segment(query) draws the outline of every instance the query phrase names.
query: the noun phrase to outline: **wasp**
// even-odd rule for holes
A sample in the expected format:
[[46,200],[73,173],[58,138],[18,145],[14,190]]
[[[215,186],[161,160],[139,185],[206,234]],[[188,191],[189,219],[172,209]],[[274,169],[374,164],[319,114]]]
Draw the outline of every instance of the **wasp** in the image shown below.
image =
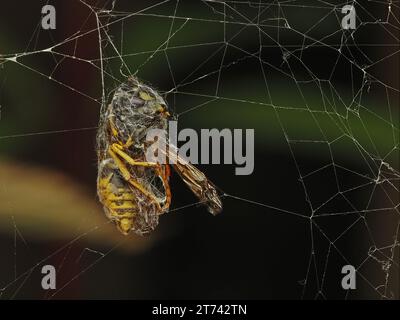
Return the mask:
[[[171,192],[169,184],[170,170],[171,165],[146,161],[146,151],[148,144],[146,137],[148,130],[153,129],[168,130],[168,122],[171,117],[165,100],[156,90],[140,81],[136,77],[132,76],[116,88],[110,104],[101,111],[97,137],[98,174],[97,181],[97,193],[107,217],[114,222],[121,233],[125,235],[132,231],[137,234],[142,235],[147,234],[155,229],[160,215],[168,212],[171,202]],[[201,171],[188,162],[181,158],[178,154],[174,154],[177,160],[173,165],[175,170],[209,212],[215,215],[222,210],[222,204],[216,188]],[[172,151],[177,149],[171,145],[168,150]]]

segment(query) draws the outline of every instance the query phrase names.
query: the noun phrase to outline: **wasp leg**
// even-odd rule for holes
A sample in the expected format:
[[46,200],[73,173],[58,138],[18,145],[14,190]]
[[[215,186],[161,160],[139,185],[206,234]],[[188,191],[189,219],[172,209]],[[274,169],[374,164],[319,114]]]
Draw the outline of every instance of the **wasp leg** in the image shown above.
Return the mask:
[[132,144],[133,146],[133,141],[132,137],[129,137],[127,141],[124,143],[121,142],[119,138],[119,134],[117,129],[112,119],[109,119],[110,126],[111,132],[111,133],[115,138],[118,142],[119,145],[122,146],[123,149],[129,148]]
[[172,196],[171,195],[170,187],[168,181],[170,174],[170,170],[169,165],[165,165],[164,169],[163,171],[163,167],[160,165],[158,165],[156,169],[158,173],[162,180],[166,195],[166,201],[162,208],[163,213],[169,208],[171,201]]
[[[163,182],[164,187],[166,192],[166,203],[163,205],[162,210],[163,212],[169,208],[171,200],[171,193],[169,185],[168,180],[170,173],[169,166],[166,166],[165,173],[160,164],[148,162],[137,161],[133,159],[123,151],[123,147],[121,145],[114,143],[111,147],[112,151],[125,160],[131,165],[136,166],[155,167]],[[130,138],[129,138],[127,143],[129,142]]]
[[110,118],[108,119],[110,126],[110,131],[113,137],[114,136],[119,142],[119,136],[118,131],[112,119]]
[[162,175],[162,179],[164,184],[166,195],[166,202],[164,206],[165,209],[168,209],[170,205],[172,196],[168,180],[170,175],[170,169],[169,165],[165,165],[164,169],[165,167],[164,175]]
[[122,158],[127,161],[130,165],[137,166],[152,167],[157,166],[157,163],[138,161],[137,161],[133,159],[127,154],[123,151],[123,146],[115,143],[111,146],[112,151],[117,154]]
[[[161,208],[156,198],[148,191],[146,189],[143,185],[134,179],[125,165],[121,160],[116,153],[114,153],[112,149],[111,147],[108,151],[109,155],[112,157],[119,169],[124,179],[150,199],[151,199],[157,206],[161,211]],[[133,164],[134,165],[140,165],[140,162],[136,163],[132,158]],[[122,152],[121,150],[122,154],[126,154]]]

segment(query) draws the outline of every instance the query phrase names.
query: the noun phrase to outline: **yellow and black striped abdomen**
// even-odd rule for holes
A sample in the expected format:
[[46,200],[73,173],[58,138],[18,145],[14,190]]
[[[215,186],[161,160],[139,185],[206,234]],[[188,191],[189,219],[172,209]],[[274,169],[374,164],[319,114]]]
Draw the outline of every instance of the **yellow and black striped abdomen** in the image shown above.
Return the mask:
[[111,220],[116,221],[118,227],[123,234],[128,234],[134,225],[135,218],[137,211],[136,195],[128,184],[119,176],[119,172],[107,165],[102,168],[102,172],[99,174],[98,185],[98,196],[106,211],[107,215]]
[[146,197],[141,191],[134,188],[122,177],[120,172],[112,159],[109,158],[101,161],[99,168],[98,182],[98,195],[108,218],[115,222],[118,228],[123,234],[127,235],[131,229],[140,234],[145,234],[155,229],[158,223],[159,208],[156,203],[150,203]]

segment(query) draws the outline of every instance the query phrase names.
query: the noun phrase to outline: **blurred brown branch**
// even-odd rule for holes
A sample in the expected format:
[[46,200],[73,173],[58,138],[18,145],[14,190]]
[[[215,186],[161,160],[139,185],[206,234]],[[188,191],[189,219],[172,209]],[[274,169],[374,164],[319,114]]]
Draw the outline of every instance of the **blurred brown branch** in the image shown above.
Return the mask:
[[125,237],[119,233],[113,223],[106,219],[102,209],[98,203],[96,195],[90,193],[78,183],[61,173],[16,162],[1,160],[0,165],[0,233],[14,234],[16,227],[23,237],[29,241],[64,241],[73,240],[80,236],[88,245],[93,244],[110,247],[122,243],[121,248],[133,251],[146,249],[155,237],[145,238],[132,235]]

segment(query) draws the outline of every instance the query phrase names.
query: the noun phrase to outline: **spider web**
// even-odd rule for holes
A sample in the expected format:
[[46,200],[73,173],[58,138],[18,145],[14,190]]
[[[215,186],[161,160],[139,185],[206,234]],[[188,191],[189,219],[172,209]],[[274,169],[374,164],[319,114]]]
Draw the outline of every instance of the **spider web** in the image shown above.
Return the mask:
[[[111,98],[113,89],[133,74],[156,86],[165,97],[181,127],[206,128],[255,128],[255,172],[249,177],[234,177],[232,166],[203,169],[222,192],[225,208],[219,220],[210,220],[207,225],[217,224],[219,232],[211,227],[210,233],[240,232],[237,237],[250,238],[243,259],[265,257],[272,264],[266,272],[276,274],[281,280],[280,288],[262,278],[267,293],[259,297],[338,298],[366,298],[390,299],[399,298],[399,143],[398,112],[399,2],[395,1],[197,1],[168,0],[143,2],[74,0],[67,6],[56,2],[58,28],[69,20],[61,16],[74,15],[71,25],[62,32],[41,30],[40,18],[33,15],[30,35],[23,48],[15,45],[10,52],[1,52],[0,59],[2,125],[7,122],[7,110],[18,108],[8,89],[14,72],[41,80],[44,85],[32,98],[36,103],[35,109],[45,108],[55,118],[57,106],[48,107],[51,95],[61,93],[65,98],[81,102],[82,114],[90,109],[98,114]],[[62,257],[57,267],[58,274],[65,272],[57,289],[46,294],[44,298],[58,298],[79,280],[102,266],[131,237],[117,242],[108,248],[79,247],[76,260],[69,255],[78,244],[110,223],[98,224],[65,241],[49,254],[33,257],[23,270],[17,270],[18,254],[30,255],[30,242],[13,216],[10,223],[14,236],[8,250],[1,254],[3,260],[11,262],[15,270],[1,275],[0,289],[3,298],[17,298],[25,293],[27,283],[39,277],[37,270],[57,256]],[[90,124],[74,121],[78,126],[72,129],[67,119],[55,119],[52,129],[44,130],[37,118],[30,123],[2,128],[0,138],[3,143],[17,141],[24,146],[33,138],[51,137],[55,143],[70,134],[76,137],[95,134],[97,117]],[[177,213],[187,215],[198,204],[192,199],[182,203],[176,194],[168,218],[162,216],[160,225],[171,225]],[[355,266],[357,278],[357,290],[343,290],[340,286],[342,265]],[[355,5],[357,21],[355,30],[341,29],[342,9],[345,5]],[[63,271],[69,260],[80,261],[72,272]],[[244,226],[224,228],[225,219],[238,218],[233,222]],[[81,83],[80,77],[92,79],[93,83]],[[24,78],[18,81],[23,95]],[[82,164],[93,171],[93,163]],[[256,268],[255,273],[261,275],[265,270]],[[2,181],[2,188],[6,190],[8,181]],[[65,76],[69,69],[77,75]],[[47,1],[35,6],[40,9]],[[253,231],[261,235],[252,238]],[[23,104],[19,110],[30,108]],[[77,7],[80,13],[73,15]],[[18,36],[26,31],[18,30]],[[268,286],[275,288],[269,293]]]

